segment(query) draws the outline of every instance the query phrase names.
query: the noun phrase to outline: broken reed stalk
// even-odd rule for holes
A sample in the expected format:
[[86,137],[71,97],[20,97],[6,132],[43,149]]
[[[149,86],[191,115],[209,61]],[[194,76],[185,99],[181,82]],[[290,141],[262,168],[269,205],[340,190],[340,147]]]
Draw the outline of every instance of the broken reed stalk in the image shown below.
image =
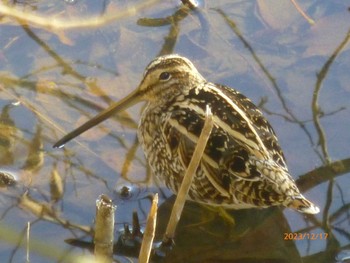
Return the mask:
[[198,167],[206,146],[213,127],[213,122],[212,113],[210,108],[207,104],[205,122],[199,138],[188,167],[184,176],[173,207],[167,227],[163,242],[167,243],[174,238],[176,227],[180,219],[181,215],[193,178]]
[[183,5],[187,6],[192,9],[194,9],[198,7],[199,5],[198,1],[196,0],[181,0],[183,4]]
[[150,211],[148,215],[146,227],[144,233],[140,251],[139,258],[139,263],[148,263],[149,261],[150,254],[152,249],[153,241],[155,234],[157,214],[158,196],[157,192],[153,198],[152,205]]
[[98,262],[111,263],[113,260],[112,256],[113,254],[114,230],[114,213],[117,207],[113,204],[111,199],[105,195],[100,195],[96,202],[96,221],[95,225],[94,246],[94,252],[96,259],[97,257]]

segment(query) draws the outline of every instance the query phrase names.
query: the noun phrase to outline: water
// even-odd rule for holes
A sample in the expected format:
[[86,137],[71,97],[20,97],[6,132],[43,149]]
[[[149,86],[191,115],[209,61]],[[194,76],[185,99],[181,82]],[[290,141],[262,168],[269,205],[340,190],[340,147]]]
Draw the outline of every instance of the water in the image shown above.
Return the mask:
[[[137,9],[145,1],[102,1],[98,4],[81,1],[63,1],[53,4],[46,1],[21,3],[17,8],[43,16],[49,22],[55,19],[62,21],[62,29],[55,29],[34,23],[24,26],[17,20],[5,17],[0,25],[0,113],[1,127],[0,136],[1,172],[10,172],[17,181],[16,186],[1,184],[0,207],[0,262],[25,262],[27,254],[31,262],[68,262],[72,256],[89,254],[96,200],[100,194],[107,194],[117,206],[116,230],[123,229],[124,223],[131,224],[133,210],[137,211],[143,227],[150,205],[150,195],[156,192],[161,196],[156,240],[161,240],[173,200],[167,198],[172,194],[163,187],[153,182],[141,149],[137,146],[136,131],[142,105],[135,106],[120,116],[111,119],[58,150],[51,148],[54,142],[113,101],[120,99],[136,87],[148,62],[160,54],[175,52],[189,57],[208,80],[234,87],[249,97],[261,107],[277,133],[291,172],[306,196],[320,207],[321,213],[315,216],[305,216],[293,211],[276,208],[229,212],[235,222],[234,226],[219,213],[191,203],[187,203],[176,237],[176,245],[163,262],[346,262],[349,245],[349,152],[350,60],[348,38],[350,15],[347,4],[340,0],[329,4],[325,1],[304,1],[301,7],[315,22],[314,26],[307,22],[288,0],[277,5],[272,1],[201,1],[200,11],[178,11],[180,4],[175,1],[162,2]],[[93,17],[105,17],[111,14],[120,16],[114,20],[90,27],[67,29],[72,20],[81,22]],[[137,251],[121,249],[114,256],[121,262],[128,262],[127,256],[136,263]],[[30,221],[29,246],[27,251],[27,225]],[[176,13],[175,24],[169,24],[169,17]],[[127,187],[130,191],[122,192],[123,187]]]

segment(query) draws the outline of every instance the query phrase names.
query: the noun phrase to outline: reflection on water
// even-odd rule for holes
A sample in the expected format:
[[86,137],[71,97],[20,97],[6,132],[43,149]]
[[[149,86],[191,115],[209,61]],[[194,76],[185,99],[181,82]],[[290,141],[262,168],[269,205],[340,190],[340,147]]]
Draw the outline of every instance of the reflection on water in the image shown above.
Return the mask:
[[[51,149],[53,142],[95,113],[126,94],[136,86],[147,63],[156,55],[176,52],[189,57],[206,77],[212,81],[234,86],[259,104],[276,130],[290,168],[294,174],[300,189],[321,208],[321,213],[313,217],[278,208],[229,212],[234,219],[234,226],[219,213],[192,203],[187,204],[177,232],[175,248],[159,261],[168,262],[346,262],[348,258],[350,227],[349,208],[350,196],[348,191],[350,168],[349,143],[349,99],[350,91],[349,28],[350,16],[345,3],[306,3],[302,8],[316,21],[313,27],[291,6],[269,6],[269,1],[231,1],[208,2],[195,12],[170,2],[157,3],[132,14],[133,3],[118,1],[106,2],[98,7],[77,1],[74,5],[61,3],[48,7],[45,2],[28,4],[27,10],[59,19],[72,18],[103,10],[107,14],[122,10],[130,10],[123,17],[98,27],[68,30],[44,28],[38,25],[25,25],[17,19],[2,18],[0,30],[0,164],[0,216],[0,262],[22,262],[27,254],[32,262],[66,262],[90,249],[96,198],[102,194],[110,196],[116,205],[116,229],[124,229],[124,224],[131,224],[133,211],[137,211],[142,227],[145,221],[151,203],[150,194],[158,192],[160,199],[156,240],[161,240],[173,200],[168,190],[153,181],[136,138],[136,130],[141,108],[133,108],[113,118],[60,150]],[[118,242],[114,256],[121,262],[127,262],[124,256],[137,258],[137,250],[126,248]]]

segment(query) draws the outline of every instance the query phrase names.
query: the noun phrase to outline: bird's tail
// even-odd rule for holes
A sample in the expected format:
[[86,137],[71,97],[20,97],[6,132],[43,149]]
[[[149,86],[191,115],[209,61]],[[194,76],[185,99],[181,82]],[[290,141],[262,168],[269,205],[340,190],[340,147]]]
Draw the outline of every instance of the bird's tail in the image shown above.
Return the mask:
[[286,206],[293,209],[303,213],[311,214],[315,214],[319,213],[320,209],[318,207],[308,200],[302,195],[298,196],[293,198]]

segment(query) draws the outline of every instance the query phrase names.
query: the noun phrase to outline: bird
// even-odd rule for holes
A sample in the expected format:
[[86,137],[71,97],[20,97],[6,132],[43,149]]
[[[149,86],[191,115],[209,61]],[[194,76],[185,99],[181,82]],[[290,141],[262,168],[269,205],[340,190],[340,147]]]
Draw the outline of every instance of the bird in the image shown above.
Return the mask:
[[213,83],[206,80],[189,59],[177,54],[170,54],[157,57],[149,63],[144,72],[143,77],[138,87],[128,95],[119,101],[114,103],[81,126],[71,132],[53,145],[57,148],[62,147],[69,141],[118,112],[126,109],[142,101],[146,101],[146,106],[142,112],[137,132],[138,139],[153,174],[174,193],[178,192],[184,174],[188,166],[205,121],[206,108],[210,106],[213,116],[213,127],[186,199],[211,206],[217,206],[230,209],[265,208],[273,206],[287,207],[308,214],[316,214],[320,211],[318,207],[302,195],[288,170],[285,157],[279,143],[275,132],[259,108],[248,98],[238,91],[228,86]]

